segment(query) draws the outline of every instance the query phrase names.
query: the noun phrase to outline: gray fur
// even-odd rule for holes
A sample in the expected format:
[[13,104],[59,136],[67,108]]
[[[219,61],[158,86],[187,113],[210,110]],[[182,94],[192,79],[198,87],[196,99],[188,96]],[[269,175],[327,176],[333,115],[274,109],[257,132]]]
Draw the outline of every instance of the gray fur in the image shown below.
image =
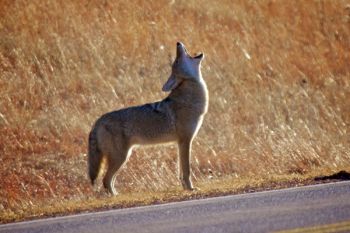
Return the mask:
[[98,119],[94,125],[89,137],[89,149],[88,158],[90,179],[93,184],[99,172],[102,159],[105,155],[109,167],[103,180],[104,187],[113,195],[117,194],[114,185],[116,174],[118,170],[126,160],[131,151],[132,146],[137,145],[158,144],[172,142],[178,143],[179,149],[180,171],[180,177],[183,187],[188,190],[194,190],[190,178],[190,157],[192,140],[196,135],[202,123],[203,117],[208,108],[208,93],[207,88],[200,71],[200,66],[203,55],[192,57],[188,55],[183,43],[177,43],[177,56],[172,67],[172,72],[168,80],[164,85],[163,91],[171,91],[168,97],[161,101],[153,103],[123,109],[105,114]]

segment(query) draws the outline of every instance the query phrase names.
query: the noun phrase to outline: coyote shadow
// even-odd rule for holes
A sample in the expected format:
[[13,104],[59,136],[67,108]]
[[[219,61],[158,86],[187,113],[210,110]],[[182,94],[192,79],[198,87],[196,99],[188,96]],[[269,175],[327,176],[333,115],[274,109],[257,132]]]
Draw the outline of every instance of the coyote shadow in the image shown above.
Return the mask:
[[350,173],[347,172],[343,170],[339,172],[332,175],[326,176],[319,176],[314,178],[315,181],[332,180],[336,180],[341,181],[350,180]]

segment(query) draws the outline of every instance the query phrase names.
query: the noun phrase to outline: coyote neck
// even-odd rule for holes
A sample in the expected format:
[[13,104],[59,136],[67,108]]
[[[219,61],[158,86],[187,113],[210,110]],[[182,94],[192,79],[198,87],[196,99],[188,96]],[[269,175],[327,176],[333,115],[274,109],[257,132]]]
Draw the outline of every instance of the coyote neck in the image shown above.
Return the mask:
[[203,79],[201,77],[197,80],[185,80],[175,89],[170,93],[169,98],[173,100],[175,103],[179,103],[181,106],[185,106],[190,108],[195,112],[200,113],[198,114],[203,114],[207,112],[208,104],[208,94],[207,87]]

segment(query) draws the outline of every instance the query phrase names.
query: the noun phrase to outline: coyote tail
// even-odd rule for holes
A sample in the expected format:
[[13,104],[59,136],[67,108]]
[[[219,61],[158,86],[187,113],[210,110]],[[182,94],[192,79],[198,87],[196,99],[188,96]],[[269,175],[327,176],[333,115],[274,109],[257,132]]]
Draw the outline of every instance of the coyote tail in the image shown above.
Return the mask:
[[103,156],[101,152],[98,148],[97,141],[96,128],[95,128],[90,132],[89,136],[88,147],[88,161],[89,175],[91,182],[92,185],[94,185],[95,180],[97,177],[98,176],[102,161]]

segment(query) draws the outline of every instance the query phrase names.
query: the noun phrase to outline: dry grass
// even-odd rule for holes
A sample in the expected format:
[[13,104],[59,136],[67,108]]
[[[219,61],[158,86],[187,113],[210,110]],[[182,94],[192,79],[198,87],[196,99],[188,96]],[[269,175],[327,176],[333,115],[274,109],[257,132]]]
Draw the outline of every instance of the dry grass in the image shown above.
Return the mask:
[[[204,1],[199,4],[194,1],[136,1],[121,3],[117,1],[57,1],[1,0],[0,5],[0,165],[0,221],[10,221],[27,216],[61,212],[54,209],[69,209],[70,203],[80,203],[71,206],[86,205],[91,200],[98,203],[118,203],[118,199],[106,200],[99,190],[90,187],[86,173],[86,155],[87,134],[94,120],[103,113],[114,109],[158,100],[166,95],[159,90],[170,72],[169,62],[174,53],[176,40],[183,41],[192,53],[202,51],[207,55],[202,70],[210,90],[210,108],[201,130],[194,143],[192,168],[195,182],[203,186],[207,183],[213,189],[229,177],[227,182],[235,188],[234,183],[252,183],[256,177],[281,176],[290,177],[326,173],[350,168],[350,2],[345,0],[293,1],[248,1],[244,0],[212,2]],[[117,187],[124,197],[137,191],[149,196],[159,193],[182,195],[177,189],[179,184],[176,172],[176,147],[138,148],[117,178]],[[209,176],[218,182],[211,185]]]
[[[112,197],[106,193],[83,198],[79,199],[77,198],[66,200],[49,199],[41,200],[40,205],[31,204],[23,206],[16,211],[7,211],[1,215],[1,221],[4,223],[22,220],[26,220],[86,212],[106,210],[120,208],[124,208],[156,204],[161,204],[170,202],[197,199],[234,194],[239,194],[277,189],[289,187],[296,187],[316,183],[312,178],[314,177],[315,172],[304,175],[293,174],[291,175],[265,176],[252,178],[250,177],[241,177],[238,181],[236,177],[229,176],[222,178],[208,180],[197,183],[198,190],[191,192],[182,190],[179,186],[171,188],[165,191],[142,191],[126,193],[122,193],[117,196]],[[322,183],[321,181],[317,183]]]

